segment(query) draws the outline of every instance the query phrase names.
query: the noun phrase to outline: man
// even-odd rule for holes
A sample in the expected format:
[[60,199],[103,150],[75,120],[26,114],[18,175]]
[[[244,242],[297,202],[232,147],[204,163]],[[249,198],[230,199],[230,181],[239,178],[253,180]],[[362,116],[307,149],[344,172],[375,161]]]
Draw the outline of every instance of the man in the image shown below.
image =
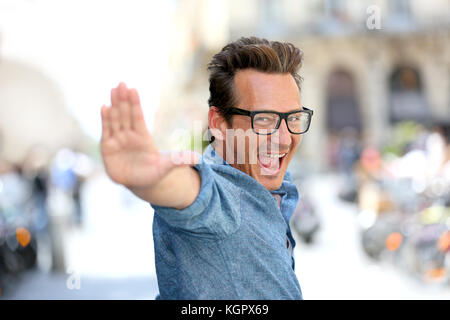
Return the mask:
[[127,187],[140,198],[150,203],[155,210],[153,226],[156,268],[161,299],[302,299],[301,289],[295,274],[292,252],[295,245],[289,226],[289,220],[296,206],[298,193],[286,169],[310,123],[312,111],[302,107],[300,97],[300,77],[297,72],[302,62],[302,51],[288,43],[273,42],[252,37],[240,39],[226,46],[214,56],[208,67],[210,74],[210,90],[208,124],[214,140],[207,148],[201,160],[192,153],[167,154],[158,151],[145,124],[137,92],[122,83],[111,91],[112,107],[102,106],[102,133],[101,149],[106,171],[112,180]]

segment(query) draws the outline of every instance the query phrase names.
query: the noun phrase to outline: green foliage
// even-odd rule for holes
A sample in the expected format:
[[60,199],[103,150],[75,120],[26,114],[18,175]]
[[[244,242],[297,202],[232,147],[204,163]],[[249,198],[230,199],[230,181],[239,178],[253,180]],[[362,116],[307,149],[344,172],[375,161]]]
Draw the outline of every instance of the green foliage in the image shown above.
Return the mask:
[[189,150],[200,151],[195,149],[199,147],[200,146],[196,146],[195,143],[200,144],[199,142],[201,142],[201,153],[203,153],[206,148],[209,144],[209,141],[205,140],[202,140],[203,136],[197,135],[195,133],[191,133],[190,143],[189,148]]
[[383,149],[382,153],[385,154],[391,153],[397,156],[401,156],[404,154],[406,147],[414,141],[423,129],[421,125],[413,121],[404,121],[400,122],[393,127],[390,139]]

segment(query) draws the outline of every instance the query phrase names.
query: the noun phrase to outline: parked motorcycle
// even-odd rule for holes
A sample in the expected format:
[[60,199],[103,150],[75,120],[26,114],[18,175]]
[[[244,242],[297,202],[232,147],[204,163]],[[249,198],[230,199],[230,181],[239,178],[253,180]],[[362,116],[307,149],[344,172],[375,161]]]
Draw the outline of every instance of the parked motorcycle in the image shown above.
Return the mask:
[[315,236],[320,226],[320,220],[318,216],[311,200],[306,195],[302,195],[292,217],[291,222],[292,227],[305,243],[309,244],[313,242]]

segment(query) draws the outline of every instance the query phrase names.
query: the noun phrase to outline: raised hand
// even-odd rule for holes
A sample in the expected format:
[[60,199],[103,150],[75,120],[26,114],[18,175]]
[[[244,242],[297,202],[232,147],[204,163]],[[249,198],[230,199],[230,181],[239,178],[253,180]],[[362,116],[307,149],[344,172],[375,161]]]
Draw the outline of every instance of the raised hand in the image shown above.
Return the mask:
[[190,153],[178,153],[178,160],[171,154],[161,154],[157,149],[154,143],[145,123],[138,93],[136,89],[128,89],[124,83],[120,83],[118,87],[111,90],[111,107],[102,106],[101,110],[102,126],[101,152],[106,172],[113,181],[131,188],[151,188],[158,184],[175,166],[192,164],[199,159]]

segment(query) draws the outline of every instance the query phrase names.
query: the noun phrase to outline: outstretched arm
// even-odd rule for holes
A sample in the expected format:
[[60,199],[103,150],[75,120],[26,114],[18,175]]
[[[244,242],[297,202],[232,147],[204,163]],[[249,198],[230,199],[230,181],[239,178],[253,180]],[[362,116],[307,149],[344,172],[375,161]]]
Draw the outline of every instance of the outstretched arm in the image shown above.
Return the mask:
[[135,89],[129,89],[121,82],[118,87],[111,90],[111,107],[102,106],[101,110],[102,126],[101,152],[105,168],[108,175],[114,182],[124,185],[136,195],[145,201],[161,206],[183,209],[193,203],[200,191],[201,181],[200,175],[192,166],[198,160],[194,153],[188,151],[177,153],[176,157],[170,153],[160,153],[154,144],[145,123],[138,93]]

